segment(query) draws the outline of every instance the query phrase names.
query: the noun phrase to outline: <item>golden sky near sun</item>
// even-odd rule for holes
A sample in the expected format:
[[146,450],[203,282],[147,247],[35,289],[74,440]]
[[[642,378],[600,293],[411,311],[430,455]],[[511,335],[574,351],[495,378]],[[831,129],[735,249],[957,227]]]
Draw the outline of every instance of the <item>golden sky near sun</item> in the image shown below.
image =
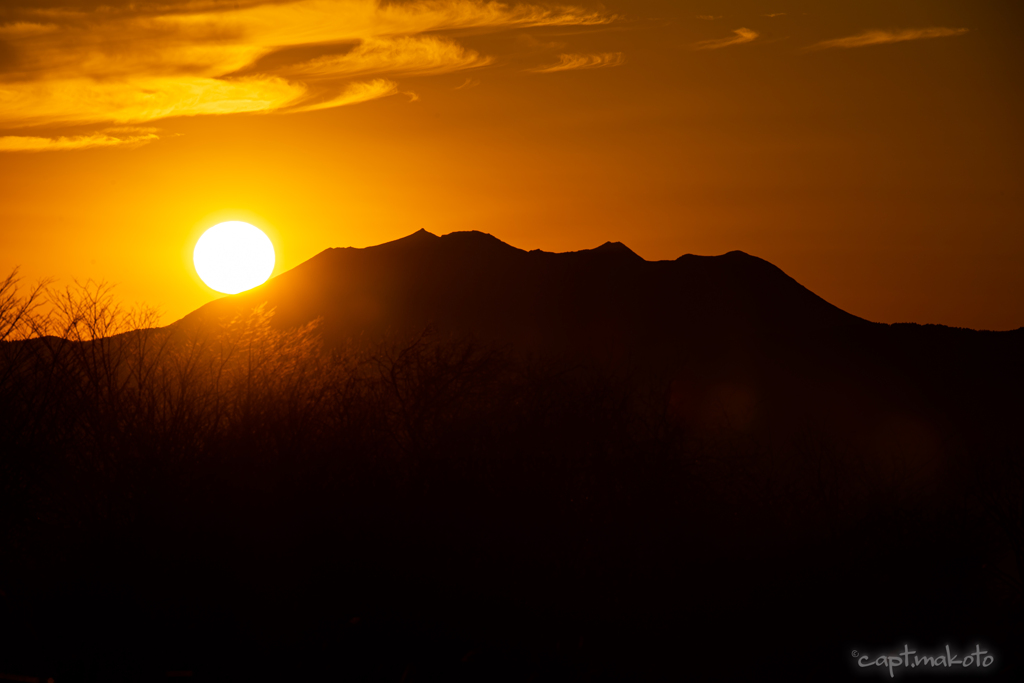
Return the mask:
[[7,0],[0,9],[0,272],[20,264],[24,277],[115,281],[122,300],[159,306],[166,324],[217,296],[202,284],[191,267],[192,249],[206,227],[237,219],[259,225],[275,243],[278,274],[332,246],[371,246],[424,228],[437,234],[478,228],[522,249],[576,250],[619,239],[649,260],[740,249],[768,259],[827,300],[856,315],[884,322],[910,321],[1004,330],[1024,326],[1024,45],[1018,35],[1024,11],[1009,3],[614,0],[557,3],[467,0],[124,1]]

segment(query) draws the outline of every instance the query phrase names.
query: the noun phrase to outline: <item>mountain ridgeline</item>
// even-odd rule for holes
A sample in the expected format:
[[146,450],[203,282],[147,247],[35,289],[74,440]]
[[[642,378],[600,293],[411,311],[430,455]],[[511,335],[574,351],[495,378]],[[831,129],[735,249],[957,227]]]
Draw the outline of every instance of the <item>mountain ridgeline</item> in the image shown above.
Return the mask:
[[422,230],[405,238],[370,248],[329,249],[254,291],[213,302],[184,318],[182,324],[264,301],[277,308],[278,325],[297,325],[322,315],[324,336],[332,343],[351,336],[378,335],[389,329],[415,331],[430,322],[442,332],[466,332],[533,350],[594,354],[624,363],[661,345],[668,354],[686,353],[692,344],[706,344],[716,339],[771,335],[788,328],[795,331],[866,323],[819,298],[767,262],[737,251],[718,257],[683,256],[675,261],[647,262],[619,242],[609,242],[595,249],[565,253],[520,250],[482,232],[458,232],[439,237]]
[[327,346],[373,344],[386,337],[411,337],[430,327],[438,337],[468,337],[521,354],[558,360],[568,365],[594,365],[662,389],[666,409],[691,424],[788,431],[816,427],[869,434],[877,445],[899,431],[930,432],[929,442],[953,435],[949,430],[989,428],[1020,408],[1020,395],[1011,388],[1023,380],[1021,358],[1024,330],[989,332],[930,325],[872,323],[833,306],[766,261],[737,250],[714,257],[687,254],[673,261],[648,262],[617,241],[593,249],[566,253],[520,250],[477,230],[437,236],[424,230],[375,247],[329,249],[253,291],[211,302],[171,326],[182,331],[200,329],[263,303],[275,312],[273,323],[280,328],[297,327],[319,318],[319,331]]

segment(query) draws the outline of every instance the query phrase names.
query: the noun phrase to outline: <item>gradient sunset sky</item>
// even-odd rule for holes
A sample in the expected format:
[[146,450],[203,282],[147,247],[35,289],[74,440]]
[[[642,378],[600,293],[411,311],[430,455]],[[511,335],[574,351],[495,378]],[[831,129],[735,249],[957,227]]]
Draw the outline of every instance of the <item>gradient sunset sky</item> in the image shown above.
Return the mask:
[[1024,5],[1012,2],[857,2],[625,0],[563,4],[477,1],[264,0],[6,0],[0,9],[0,276],[19,266],[26,281],[51,275],[60,284],[92,278],[115,282],[120,300],[158,306],[166,325],[217,296],[195,276],[190,255],[201,231],[222,220],[247,220],[267,231],[277,247],[276,275],[331,247],[374,245],[424,229],[439,234],[476,228],[524,250],[574,251],[620,240],[648,260],[742,250],[769,260],[816,293],[855,315],[882,322],[917,322],[1002,330],[1024,326]]

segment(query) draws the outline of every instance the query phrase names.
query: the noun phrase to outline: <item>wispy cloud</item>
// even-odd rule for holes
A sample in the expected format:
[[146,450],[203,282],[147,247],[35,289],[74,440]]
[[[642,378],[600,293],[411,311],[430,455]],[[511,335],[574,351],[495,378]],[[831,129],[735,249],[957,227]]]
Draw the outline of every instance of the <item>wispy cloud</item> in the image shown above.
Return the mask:
[[40,23],[23,21],[18,21],[2,24],[0,24],[0,38],[6,38],[6,39],[38,35],[48,33],[52,31],[58,30],[59,27],[55,24]]
[[307,101],[303,104],[285,109],[284,113],[298,113],[332,108],[364,102],[396,94],[399,92],[397,83],[387,79],[376,79],[369,82],[355,82],[348,84],[343,92],[335,96],[318,101]]
[[768,13],[763,16],[765,16],[769,18],[774,18],[782,16],[786,16],[787,13],[783,12],[779,12],[781,13]]
[[760,35],[756,32],[747,28],[740,28],[733,31],[734,36],[724,38],[701,41],[693,44],[692,48],[697,50],[712,49],[718,49],[734,45],[748,43],[756,39]]
[[61,124],[66,125],[112,122],[120,124],[145,122],[173,116],[186,116],[268,111],[280,109],[302,98],[309,91],[303,84],[290,82],[277,77],[257,77],[235,80],[227,80],[210,77],[182,75],[178,76],[157,76],[101,81],[86,77],[41,80],[33,82],[0,85],[0,124],[16,127]]
[[[116,3],[87,9],[41,8],[27,1],[24,10],[3,9],[0,37],[5,47],[5,59],[0,64],[0,128],[93,124],[138,124],[166,117],[245,113],[290,113],[337,107],[389,96],[400,91],[394,79],[452,73],[493,64],[493,58],[466,48],[443,32],[472,28],[478,31],[500,31],[522,27],[602,25],[618,18],[606,12],[573,6],[544,6],[477,0],[417,0],[385,3],[380,0],[241,0],[228,9],[213,0]],[[126,138],[101,132],[69,138],[8,136],[1,149],[69,149],[130,144]]]
[[586,55],[580,54],[565,54],[559,55],[559,61],[554,64],[536,67],[526,70],[535,73],[547,73],[570,70],[617,66],[623,64],[625,60],[621,52],[593,54]]
[[953,28],[931,27],[932,28],[908,29],[897,31],[871,30],[853,36],[823,41],[810,46],[806,49],[812,50],[831,48],[850,48],[930,38],[934,38],[961,35],[967,32],[967,28]]
[[0,137],[0,152],[31,152],[77,150],[101,147],[129,146],[136,147],[157,140],[159,136],[154,132],[143,132],[131,135],[113,135],[106,133],[96,133],[88,135],[52,137],[6,136]]
[[464,48],[453,40],[432,36],[413,36],[396,38],[372,39],[361,43],[345,54],[321,56],[283,69],[283,73],[290,78],[300,78],[306,81],[344,76],[372,74],[387,74],[392,76],[427,75],[447,73],[492,64],[493,59]]

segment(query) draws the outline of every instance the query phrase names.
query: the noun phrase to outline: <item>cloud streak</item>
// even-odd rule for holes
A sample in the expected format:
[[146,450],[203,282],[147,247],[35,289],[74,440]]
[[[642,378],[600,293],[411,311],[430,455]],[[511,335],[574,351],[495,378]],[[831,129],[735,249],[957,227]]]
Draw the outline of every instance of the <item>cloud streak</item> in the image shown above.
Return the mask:
[[547,73],[580,69],[586,69],[617,66],[623,64],[625,60],[622,52],[593,54],[586,55],[580,54],[559,54],[559,62],[549,65],[532,68],[526,70],[535,73]]
[[871,30],[857,35],[823,41],[806,48],[812,50],[835,48],[850,48],[915,40],[961,35],[967,32],[967,28],[953,28],[931,27],[932,28],[910,29],[895,31]]
[[493,59],[465,49],[453,40],[431,36],[406,37],[368,40],[344,54],[323,56],[282,69],[289,78],[300,78],[306,81],[344,76],[375,74],[414,76],[441,74],[488,65]]
[[[466,48],[442,32],[469,29],[492,32],[538,26],[596,26],[617,20],[614,14],[572,6],[543,6],[476,0],[419,0],[384,3],[379,0],[297,0],[289,2],[234,2],[231,9],[207,0],[165,3],[132,3],[86,9],[34,8],[5,12],[0,34],[6,56],[0,64],[0,129],[91,124],[138,124],[167,117],[311,111],[365,102],[399,93],[397,78],[440,75],[492,65],[495,59]],[[71,137],[7,136],[0,151],[85,148],[129,144],[126,138],[101,133]],[[610,61],[562,68],[588,68],[611,65]]]
[[35,152],[77,150],[104,147],[136,147],[157,140],[159,136],[155,133],[142,131],[138,134],[121,137],[104,133],[66,137],[0,136],[0,152]]
[[740,28],[733,31],[734,36],[724,38],[707,40],[694,43],[691,47],[696,50],[717,49],[752,42],[760,35],[756,32],[747,28]]
[[386,79],[376,79],[370,82],[358,82],[350,83],[342,93],[334,97],[318,102],[314,101],[283,110],[286,113],[296,113],[320,110],[364,102],[396,94],[399,92],[397,83]]

